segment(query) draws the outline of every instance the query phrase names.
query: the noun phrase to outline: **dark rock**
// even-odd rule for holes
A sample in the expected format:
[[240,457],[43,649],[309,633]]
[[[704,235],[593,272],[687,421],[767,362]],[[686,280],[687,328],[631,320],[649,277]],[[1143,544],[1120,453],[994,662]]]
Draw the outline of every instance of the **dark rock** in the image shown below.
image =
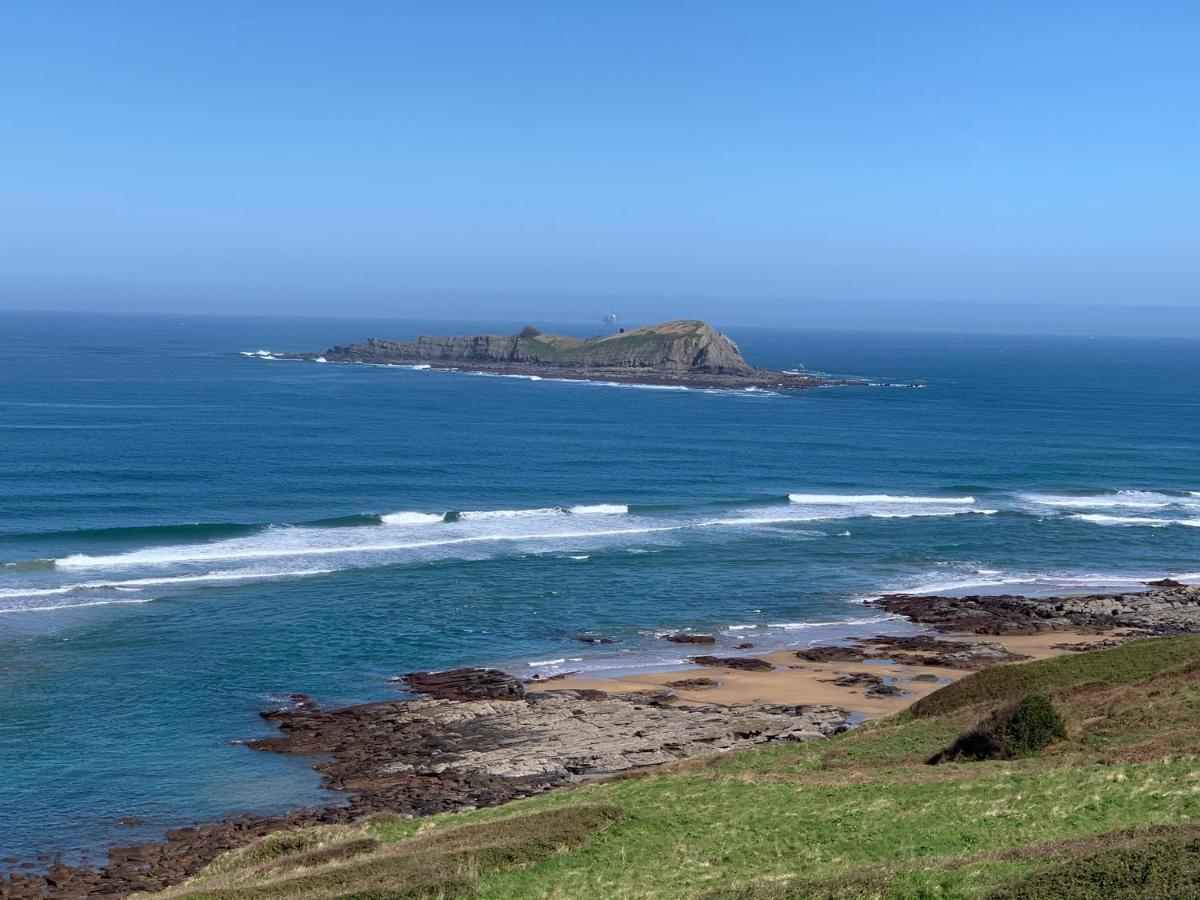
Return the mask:
[[765,660],[753,657],[719,657],[708,655],[691,657],[689,661],[697,665],[729,668],[749,671],[768,670],[774,669],[772,664]]
[[1117,637],[1088,642],[1064,642],[1050,645],[1050,649],[1068,652],[1087,652],[1095,650],[1106,649],[1120,646],[1127,642],[1128,638]]
[[1146,586],[1162,588],[1184,588],[1188,585],[1170,578],[1164,578],[1160,580],[1145,582]]
[[674,633],[676,634],[663,635],[663,639],[677,643],[687,644],[706,645],[715,644],[716,640],[715,635],[681,633]]
[[117,823],[124,826],[134,826],[142,823],[143,820],[134,816],[126,816],[118,819]]
[[892,684],[880,684],[869,688],[865,691],[864,696],[870,698],[882,698],[900,696],[907,692]]
[[1002,644],[994,642],[973,642],[944,640],[928,635],[904,636],[881,636],[861,640],[862,645],[877,648],[878,652],[868,658],[888,659],[907,665],[921,665],[974,670],[1002,663],[1022,660],[1030,657],[1009,652]]
[[797,658],[813,662],[829,662],[860,661],[866,658],[866,654],[861,649],[854,647],[829,645],[813,647],[795,652]]
[[[398,700],[326,710],[300,696],[288,708],[263,711],[263,718],[278,725],[279,736],[249,741],[245,745],[255,750],[316,755],[322,760],[315,765],[327,788],[348,793],[349,801],[275,817],[249,816],[169,830],[162,841],[111,849],[104,867],[53,865],[41,873],[39,864],[10,857],[7,864],[20,868],[0,882],[0,897],[16,900],[65,900],[158,891],[189,878],[219,855],[278,830],[355,821],[378,812],[415,816],[492,806],[592,777],[779,741],[809,740],[836,734],[848,727],[847,713],[832,707],[786,706],[675,706],[667,689],[613,695],[593,690],[549,690],[513,697],[467,700]],[[475,676],[431,672],[436,690],[448,680],[458,686],[479,684]],[[462,670],[487,675],[486,683],[495,684],[495,670]]]
[[610,696],[608,692],[601,690],[577,688],[573,689],[564,689],[530,692],[526,694],[526,700],[533,702],[565,698],[580,700],[602,700]]
[[719,682],[717,680],[705,677],[698,677],[667,682],[666,686],[674,689],[683,690],[700,690],[713,689],[719,686]]
[[938,677],[935,675],[927,673],[923,673],[912,676],[911,681],[918,682],[935,683],[939,681]]
[[579,635],[576,640],[583,643],[599,645],[609,645],[619,643],[614,639],[600,636],[586,635]]
[[1100,633],[1117,629],[1132,629],[1142,634],[1171,634],[1200,632],[1200,585],[1185,585],[1165,578],[1147,591],[1115,594],[1071,595],[1048,598],[1033,598],[1016,595],[975,595],[963,597],[918,596],[901,594],[887,595],[872,604],[943,632],[964,632],[978,634],[1017,635],[1064,631]]
[[751,649],[755,648],[755,644],[750,642],[738,643],[740,644],[735,645],[735,649],[740,650],[744,650]]
[[519,700],[524,697],[525,689],[521,681],[514,676],[497,669],[471,668],[463,668],[438,672],[411,672],[403,676],[404,683],[413,691],[434,699],[455,700]]
[[883,684],[883,677],[868,673],[842,673],[831,679],[820,679],[826,683],[831,683],[840,687],[873,687]]
[[566,679],[580,674],[580,670],[576,670],[548,675],[534,674],[526,683],[542,683],[546,682]]

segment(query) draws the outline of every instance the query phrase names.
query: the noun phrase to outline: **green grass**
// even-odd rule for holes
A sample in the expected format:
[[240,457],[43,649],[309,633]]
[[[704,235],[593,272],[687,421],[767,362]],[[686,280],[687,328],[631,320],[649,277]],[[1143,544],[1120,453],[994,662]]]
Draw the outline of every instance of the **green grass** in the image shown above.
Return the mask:
[[1078,900],[1146,900],[1200,897],[1200,827],[1186,826],[1170,829],[1153,829],[1114,836],[1110,839],[1097,841],[1091,852],[1081,857],[1065,855],[1056,863],[1006,885],[990,894],[988,900],[1045,900],[1068,897]]
[[[382,817],[319,839],[273,837],[240,853],[251,865],[231,874],[229,856],[217,861],[187,896],[240,898],[285,896],[256,890],[279,883],[279,858],[300,859],[337,840],[379,841],[383,846],[304,873],[317,887],[286,896],[352,896],[355,890],[410,890],[393,896],[491,898],[764,900],[819,897],[949,898],[1087,896],[1080,886],[1101,885],[1106,898],[1130,897],[1139,872],[1152,872],[1159,898],[1197,895],[1161,893],[1168,881],[1193,886],[1200,819],[1200,638],[1139,641],[1116,650],[1012,666],[941,705],[943,712],[899,715],[826,741],[770,746],[649,774],[532,798],[491,809],[419,820]],[[1025,758],[925,765],[925,760],[977,720],[993,699],[1004,701],[1033,684],[1051,695],[1067,726],[1067,739]],[[502,835],[535,834],[500,858],[449,853],[465,832],[478,845]],[[569,816],[583,810],[614,811],[559,840],[546,840],[546,816]],[[213,878],[239,878],[236,894],[195,893]],[[1064,884],[1073,894],[1029,893],[1036,884]],[[433,853],[440,882],[414,862]]]
[[[192,884],[168,893],[190,900],[297,900],[304,898],[356,896],[362,898],[426,898],[467,894],[478,877],[529,863],[585,844],[594,834],[621,817],[620,809],[612,806],[576,805],[519,814],[503,821],[465,823],[409,838],[382,849],[378,838],[355,838],[340,842],[333,839],[317,850],[306,839],[301,853],[287,854],[286,841],[269,837],[261,843],[271,849],[258,865],[226,867],[211,866]],[[263,854],[252,852],[238,855],[261,860]]]
[[1200,634],[1179,637],[1140,639],[1113,649],[1058,657],[1020,665],[1000,666],[977,672],[923,698],[910,708],[916,716],[941,716],[965,707],[983,704],[997,705],[1018,700],[1031,693],[1049,694],[1086,685],[1127,684],[1138,683],[1173,669],[1200,665]]

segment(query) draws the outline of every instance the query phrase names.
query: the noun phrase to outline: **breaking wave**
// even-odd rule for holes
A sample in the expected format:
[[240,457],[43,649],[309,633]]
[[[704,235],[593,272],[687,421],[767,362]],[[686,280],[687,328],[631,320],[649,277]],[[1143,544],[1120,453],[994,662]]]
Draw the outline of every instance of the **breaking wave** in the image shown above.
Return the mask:
[[0,614],[28,612],[43,612],[113,605],[142,604],[153,602],[156,598],[136,598],[134,599],[103,599],[82,601],[74,603],[57,604],[38,606],[17,606],[0,608]]
[[445,513],[404,512],[402,511],[381,515],[378,520],[383,524],[394,525],[431,524],[445,522]]
[[876,504],[890,506],[916,504],[929,505],[933,504],[944,505],[969,505],[977,503],[973,496],[955,497],[912,496],[881,494],[821,494],[789,493],[788,500],[793,503],[808,505],[845,505]]
[[984,594],[1015,593],[1034,595],[1070,593],[1098,593],[1108,591],[1144,591],[1147,582],[1166,576],[1187,583],[1200,582],[1200,572],[1149,571],[1138,573],[1123,572],[1017,571],[978,567],[971,569],[960,566],[958,571],[951,574],[931,573],[915,578],[907,584],[894,585],[882,593],[855,598],[857,603],[877,599],[887,593],[926,595],[979,593]]
[[[1078,522],[1089,525],[1161,528],[1172,525],[1200,527],[1200,492],[1119,491],[1083,493],[989,494],[986,509],[974,494],[981,489],[964,486],[938,494],[799,492],[738,500],[716,498],[696,506],[599,503],[504,509],[408,510],[348,516],[292,525],[218,523],[64,532],[71,550],[57,558],[9,561],[0,567],[0,600],[15,600],[22,609],[36,598],[71,599],[81,594],[98,601],[97,593],[140,592],[152,586],[170,589],[264,579],[301,578],[347,570],[490,559],[505,555],[545,555],[578,560],[603,551],[653,552],[691,540],[721,541],[698,534],[772,532],[781,539],[819,541],[843,530],[819,530],[821,522],[928,517],[991,516],[999,512],[1036,521]],[[996,569],[981,569],[935,587],[950,591],[961,587],[1059,584],[1036,576],[1009,576]],[[71,547],[72,533],[80,540]]]
[[1193,492],[1181,494],[1139,490],[1121,490],[1109,492],[1084,494],[1042,494],[1034,493],[1021,495],[1022,499],[1034,505],[1065,509],[1164,509],[1176,506],[1196,506],[1196,499],[1200,494]]
[[148,586],[168,586],[209,582],[222,583],[268,579],[299,578],[331,573],[335,571],[330,569],[307,569],[303,570],[270,572],[245,572],[231,571],[227,572],[157,577],[148,577],[107,581],[90,581],[49,588],[34,588],[0,589],[0,598],[59,595],[76,592],[108,589],[117,590],[139,590]]
[[1192,527],[1200,527],[1200,517],[1186,518],[1165,518],[1142,516],[1124,516],[1094,513],[1092,514],[1071,514],[1070,519],[1106,526],[1118,526],[1151,527],[1160,528],[1174,525]]

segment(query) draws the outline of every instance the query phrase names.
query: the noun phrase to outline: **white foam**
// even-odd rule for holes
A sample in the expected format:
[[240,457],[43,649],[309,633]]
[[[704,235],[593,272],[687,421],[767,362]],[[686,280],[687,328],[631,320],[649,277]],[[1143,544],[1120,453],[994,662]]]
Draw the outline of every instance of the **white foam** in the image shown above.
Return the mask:
[[873,616],[825,621],[738,624],[726,627],[724,631],[730,632],[773,629],[787,631],[807,630],[815,628],[870,625],[905,618],[895,614],[881,614]]
[[[967,515],[994,515],[999,511],[994,509],[968,509],[953,505],[944,507],[933,505],[924,508],[913,506],[889,509],[849,505],[842,507],[820,505],[809,509],[800,508],[793,511],[781,510],[775,513],[772,508],[760,509],[741,516],[707,520],[697,523],[697,527],[775,525],[802,522],[816,522],[836,519],[859,518],[897,519]],[[806,532],[815,536],[822,536],[823,532]]]
[[569,555],[569,559],[578,561],[582,561],[590,559],[590,555]]
[[561,665],[568,661],[566,658],[556,658],[556,659],[536,661],[528,661],[527,664],[530,667],[545,667]]
[[578,505],[569,508],[569,512],[575,515],[623,515],[628,513],[628,506],[623,504],[595,504],[593,505]]
[[462,511],[457,514],[460,519],[471,519],[478,520],[561,516],[569,514],[582,516],[587,515],[622,515],[628,513],[628,506],[623,504],[594,504],[569,507],[551,507],[520,509]]
[[459,519],[466,520],[472,519],[477,520],[559,516],[567,514],[567,510],[562,507],[547,507],[543,508],[495,510],[467,511],[458,512]]
[[1159,518],[1139,516],[1123,516],[1103,514],[1072,514],[1070,518],[1076,520],[1104,526],[1110,526],[1165,527],[1173,525],[1178,525],[1190,527],[1200,527],[1200,518]]
[[694,390],[688,386],[676,385],[666,385],[642,383],[634,383],[607,381],[598,381],[587,379],[551,379],[556,381],[597,386],[645,390],[687,392]]
[[939,505],[970,505],[976,503],[976,498],[971,496],[957,497],[912,496],[881,494],[830,494],[788,493],[788,500],[793,503],[807,505],[885,504],[890,505],[908,504]]
[[269,572],[241,571],[127,579],[110,581],[92,581],[65,585],[53,588],[29,589],[0,589],[0,598],[47,596],[79,592],[110,589],[120,591],[138,591],[149,586],[166,586],[210,582],[232,582],[287,578],[299,578],[332,573],[333,569],[306,569],[300,570]]
[[46,596],[57,595],[71,592],[84,586],[70,586],[42,589],[8,589],[0,590],[0,598]]
[[153,602],[155,598],[138,598],[136,599],[115,599],[91,600],[74,603],[60,604],[45,606],[36,606],[0,608],[0,614],[30,612],[43,612],[110,605],[141,604]]
[[[855,598],[855,602],[868,602],[891,592],[918,595],[936,595],[949,592],[972,591],[993,588],[1041,591],[1050,590],[1056,593],[1102,589],[1121,590],[1144,590],[1145,582],[1162,577],[1162,573],[1131,574],[1127,573],[1009,572],[993,569],[976,569],[974,575],[966,574],[959,577],[935,577],[922,580],[909,586],[892,588],[879,594]],[[1183,581],[1198,577],[1200,573],[1170,574],[1170,577]]]
[[1191,500],[1182,496],[1150,491],[1122,490],[1121,491],[1082,495],[1062,494],[1021,494],[1021,499],[1037,505],[1071,509],[1099,509],[1118,508],[1141,509],[1162,509],[1178,505],[1191,505]]
[[385,524],[394,525],[433,524],[442,523],[445,518],[444,514],[400,511],[380,516],[380,521]]
[[[256,559],[273,559],[379,553],[449,547],[482,543],[588,539],[678,531],[687,525],[664,525],[616,529],[599,529],[588,531],[483,533],[442,539],[338,544],[329,543],[313,544],[300,539],[293,544],[284,542],[262,544],[238,540],[202,545],[185,545],[142,550],[106,556],[75,554],[55,561],[58,568],[73,569],[124,567],[144,565],[157,566],[174,564]],[[288,528],[279,530],[288,536],[310,532],[319,538],[332,541],[334,537],[328,530]]]
[[252,358],[256,358],[266,360],[279,360],[284,359],[271,351],[262,349],[255,351],[241,351],[241,355]]
[[[380,532],[358,529],[279,526],[255,536],[210,543],[150,548],[111,555],[73,554],[55,561],[56,569],[75,569],[176,565],[245,560],[266,560],[311,557],[315,558],[422,551],[505,542],[560,542],[668,533],[701,528],[788,524],[800,521],[870,515],[885,517],[933,515],[990,514],[995,510],[976,510],[953,505],[944,508],[908,506],[890,510],[824,507],[813,510],[772,508],[751,510],[739,517],[705,520],[638,517],[631,519],[629,527],[607,528],[595,526],[572,528],[565,523],[573,518],[582,526],[591,519],[611,518],[627,511],[627,507],[615,504],[598,504],[593,507],[486,510],[463,511],[435,531],[427,529],[440,521],[436,514],[401,512],[386,515],[387,528]],[[367,564],[390,564],[398,559],[368,560]],[[373,536],[382,533],[396,536],[386,541]],[[555,521],[553,530],[545,526]]]

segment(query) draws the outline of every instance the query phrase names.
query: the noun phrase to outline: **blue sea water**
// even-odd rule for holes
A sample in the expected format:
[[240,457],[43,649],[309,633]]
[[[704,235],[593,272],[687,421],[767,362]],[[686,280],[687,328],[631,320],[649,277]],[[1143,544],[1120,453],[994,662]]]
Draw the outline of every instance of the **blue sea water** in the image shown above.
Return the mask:
[[[887,590],[1056,592],[1130,586],[1164,574],[1200,580],[1200,341],[731,330],[753,363],[865,376],[879,386],[830,388],[797,393],[672,390],[269,359],[256,351],[311,350],[364,337],[516,329],[525,323],[452,323],[0,313],[0,795],[2,856],[131,842],[196,819],[327,802],[307,761],[251,752],[234,741],[268,733],[256,714],[299,690],[331,704],[398,696],[388,677],[413,669],[491,663],[527,673],[672,665],[687,651],[654,635],[687,627],[772,648],[903,627],[860,602]],[[611,647],[581,644],[584,632],[618,639]],[[142,818],[137,828],[115,824],[122,815]]]

